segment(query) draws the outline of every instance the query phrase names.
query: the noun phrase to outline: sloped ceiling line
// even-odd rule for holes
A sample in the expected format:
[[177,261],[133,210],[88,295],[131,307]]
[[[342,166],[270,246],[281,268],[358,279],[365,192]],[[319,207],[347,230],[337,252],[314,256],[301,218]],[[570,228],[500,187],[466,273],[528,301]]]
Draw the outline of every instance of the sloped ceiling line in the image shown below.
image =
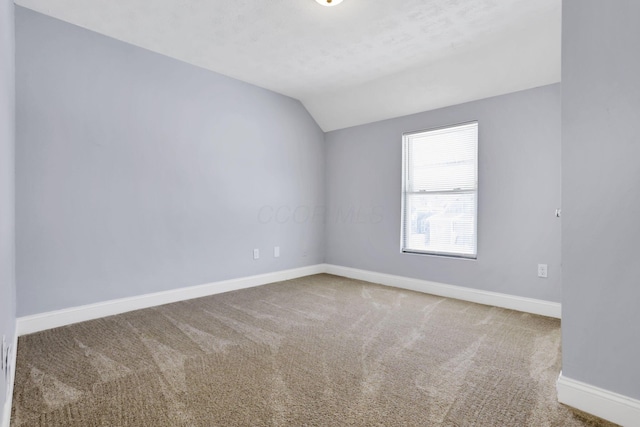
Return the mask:
[[16,0],[16,4],[134,45],[301,100],[323,130],[329,131],[553,83],[560,82],[561,0],[346,0],[338,6],[329,8],[318,5],[314,0],[271,0],[267,2],[251,0],[101,0]]

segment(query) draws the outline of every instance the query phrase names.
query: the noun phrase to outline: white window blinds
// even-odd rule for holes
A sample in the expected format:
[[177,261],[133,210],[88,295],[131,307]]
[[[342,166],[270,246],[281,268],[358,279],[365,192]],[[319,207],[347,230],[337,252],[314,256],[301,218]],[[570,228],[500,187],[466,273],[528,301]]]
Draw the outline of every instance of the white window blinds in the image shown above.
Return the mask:
[[472,258],[477,256],[477,171],[478,123],[474,122],[434,130],[411,133],[403,135],[403,203],[402,252],[436,254]]

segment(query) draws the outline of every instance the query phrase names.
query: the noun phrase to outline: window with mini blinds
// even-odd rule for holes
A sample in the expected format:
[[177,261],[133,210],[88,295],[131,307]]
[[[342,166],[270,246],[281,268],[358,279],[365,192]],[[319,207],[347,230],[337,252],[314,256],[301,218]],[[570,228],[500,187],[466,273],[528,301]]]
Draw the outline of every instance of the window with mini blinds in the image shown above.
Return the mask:
[[428,254],[470,258],[477,258],[477,235],[478,167],[477,163],[478,143],[478,122],[472,122],[463,124],[424,131],[403,134],[402,251],[408,253]]

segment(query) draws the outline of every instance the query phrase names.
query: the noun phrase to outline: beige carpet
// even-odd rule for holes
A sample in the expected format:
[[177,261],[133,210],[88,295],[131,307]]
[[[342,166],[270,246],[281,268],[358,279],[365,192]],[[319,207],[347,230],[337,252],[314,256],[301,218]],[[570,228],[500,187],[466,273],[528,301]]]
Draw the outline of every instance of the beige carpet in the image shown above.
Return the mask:
[[555,384],[560,368],[560,325],[558,320],[370,284],[328,275],[318,275],[119,315],[20,337],[11,426],[486,426],[565,426],[606,425],[574,412],[556,402]]

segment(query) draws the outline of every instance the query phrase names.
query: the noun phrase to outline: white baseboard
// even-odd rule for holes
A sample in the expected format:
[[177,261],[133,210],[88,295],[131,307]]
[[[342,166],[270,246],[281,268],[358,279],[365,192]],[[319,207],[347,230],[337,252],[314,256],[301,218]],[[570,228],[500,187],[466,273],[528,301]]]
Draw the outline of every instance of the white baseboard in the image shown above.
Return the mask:
[[572,407],[620,425],[626,427],[640,427],[640,400],[638,400],[578,381],[566,377],[561,374],[558,379],[557,384],[558,401]]
[[495,306],[524,312],[557,318],[561,318],[561,304],[547,301],[515,296],[434,282],[423,280],[339,266],[330,264],[325,267],[327,273],[336,275],[420,292],[483,304]]
[[131,297],[113,300],[70,308],[21,317],[17,318],[17,332],[20,336],[54,328],[140,309],[222,293],[306,276],[325,272],[325,267],[322,263],[311,266],[216,282],[189,287]]
[[5,404],[3,409],[2,418],[0,426],[5,427],[10,427],[11,414],[12,404],[13,390],[15,381],[16,363],[17,357],[17,346],[18,340],[17,327],[14,333],[14,338],[10,354],[9,355],[11,369],[9,379]]
[[253,276],[210,283],[201,285],[119,299],[21,317],[17,318],[17,332],[19,336],[80,322],[150,307],[242,289],[321,273],[327,273],[420,292],[506,308],[525,312],[559,318],[561,314],[560,304],[551,302],[479,290],[416,279],[333,265],[320,264],[310,266]]

